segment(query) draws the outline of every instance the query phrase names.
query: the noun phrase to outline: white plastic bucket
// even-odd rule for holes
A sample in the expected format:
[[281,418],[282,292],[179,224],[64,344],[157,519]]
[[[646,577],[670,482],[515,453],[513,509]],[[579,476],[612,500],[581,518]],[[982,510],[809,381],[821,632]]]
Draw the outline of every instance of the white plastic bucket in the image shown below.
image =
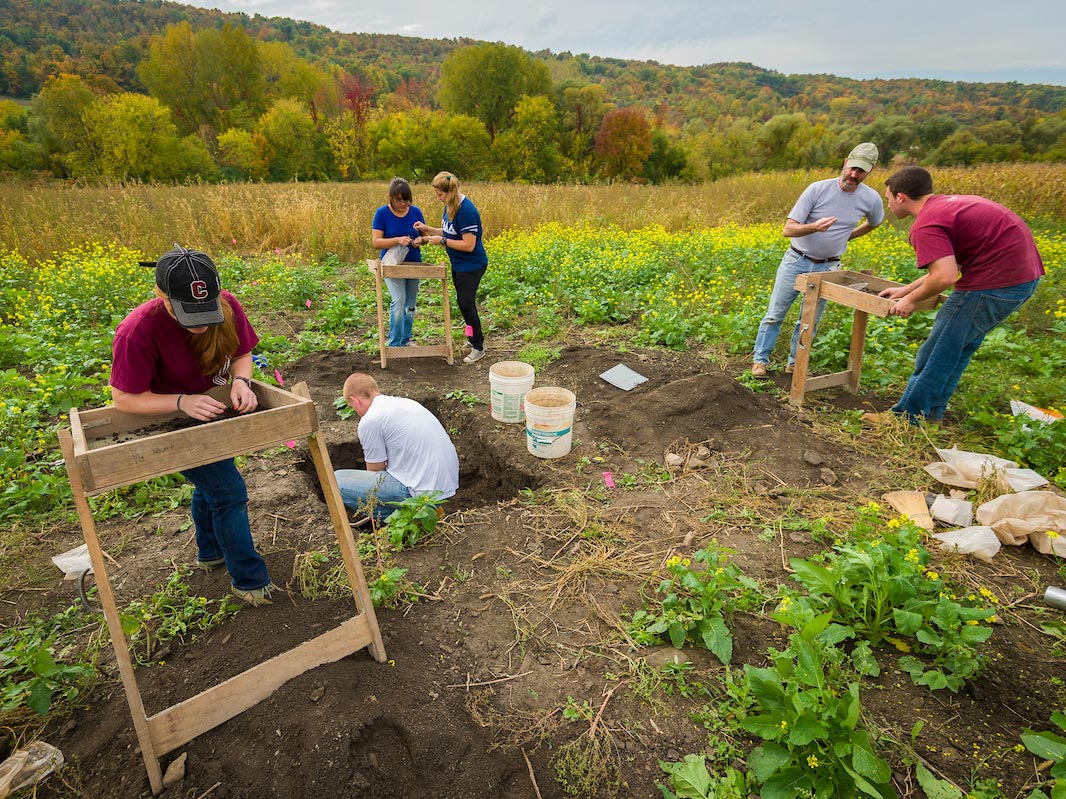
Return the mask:
[[525,421],[524,400],[527,393],[534,385],[534,369],[531,365],[517,361],[504,361],[491,365],[489,372],[491,407],[492,418],[502,422],[520,422]]
[[573,419],[576,407],[576,397],[574,393],[566,389],[555,387],[541,387],[529,391],[525,397],[526,430],[527,448],[530,453],[540,458],[556,458],[566,456],[571,451]]

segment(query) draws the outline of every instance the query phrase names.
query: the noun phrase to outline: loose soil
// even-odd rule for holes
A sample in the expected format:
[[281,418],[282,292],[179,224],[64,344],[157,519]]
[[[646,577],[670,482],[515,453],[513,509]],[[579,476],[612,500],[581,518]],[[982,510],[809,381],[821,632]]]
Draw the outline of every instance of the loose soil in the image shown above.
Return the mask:
[[[536,385],[568,387],[579,398],[572,453],[555,461],[536,458],[526,452],[524,425],[496,423],[489,411],[489,366],[506,352],[469,367],[432,358],[393,361],[385,371],[366,355],[318,352],[293,366],[284,377],[309,386],[334,469],[360,464],[356,420],[339,420],[332,403],[351,370],[374,373],[385,393],[413,397],[434,412],[454,437],[461,459],[461,487],[437,531],[422,544],[393,558],[423,590],[419,602],[402,610],[377,609],[387,660],[379,664],[365,650],[295,678],[258,705],[163,758],[163,768],[185,755],[185,775],[167,789],[166,796],[221,799],[279,797],[468,797],[659,796],[660,762],[707,748],[707,733],[689,714],[718,699],[654,692],[652,703],[638,695],[642,677],[677,653],[666,648],[635,650],[626,643],[623,620],[655,588],[657,571],[671,555],[687,556],[713,540],[736,551],[734,560],[770,592],[789,579],[787,559],[810,556],[830,545],[806,529],[774,523],[790,511],[806,518],[828,517],[889,491],[921,485],[921,457],[887,462],[871,457],[861,440],[825,426],[818,411],[799,411],[769,392],[752,392],[736,380],[744,366],[727,371],[698,355],[574,346],[537,374]],[[1032,774],[1033,758],[1011,751],[1023,727],[1043,728],[1063,700],[1052,680],[1066,680],[1066,668],[1039,629],[1042,586],[1057,581],[1056,563],[1025,548],[1006,548],[992,565],[947,557],[937,567],[957,579],[988,586],[1013,607],[990,641],[991,667],[967,690],[954,694],[917,688],[895,666],[895,654],[881,651],[882,677],[863,686],[869,725],[908,745],[915,720],[925,720],[914,747],[931,768],[967,786],[975,763],[1014,797]],[[296,556],[336,540],[306,448],[250,456],[245,465],[254,535],[276,583],[287,587],[270,607],[250,608],[199,639],[166,645],[137,676],[149,716],[329,629],[355,612],[352,600],[303,600],[291,580]],[[42,737],[62,749],[70,766],[38,788],[38,796],[142,797],[151,794],[121,685],[104,679],[80,710],[46,728]],[[115,562],[110,577],[121,604],[145,595],[195,555],[186,507],[159,518],[99,524],[100,539]],[[785,646],[784,631],[761,615],[745,614],[729,620],[735,636],[734,664],[766,664],[768,648]],[[63,582],[48,593],[12,590],[2,597],[11,608],[64,607],[76,599],[73,583]],[[720,693],[725,670],[709,653],[685,648],[681,656],[694,664],[686,679]],[[597,376],[620,362],[649,378],[628,393]],[[219,598],[229,587],[225,571],[188,577],[194,592]],[[884,403],[821,391],[816,402],[855,409]],[[590,707],[595,722],[565,720],[561,711],[569,697]],[[922,796],[898,762],[894,780],[902,795]],[[72,526],[53,552],[79,544],[81,532]],[[662,478],[668,452],[687,463]]]

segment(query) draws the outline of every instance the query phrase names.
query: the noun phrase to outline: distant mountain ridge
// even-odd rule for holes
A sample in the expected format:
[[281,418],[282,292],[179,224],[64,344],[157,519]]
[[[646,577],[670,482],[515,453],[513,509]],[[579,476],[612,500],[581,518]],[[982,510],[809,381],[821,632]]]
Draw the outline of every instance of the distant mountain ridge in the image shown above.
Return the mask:
[[[456,48],[480,43],[472,39],[433,39],[374,33],[338,33],[320,25],[283,18],[222,12],[158,0],[2,0],[0,10],[0,94],[25,100],[37,92],[49,76],[64,72],[92,78],[113,89],[143,92],[136,65],[146,56],[150,36],[162,34],[167,26],[186,20],[195,31],[207,27],[238,26],[262,41],[285,41],[302,58],[317,64],[331,64],[368,80],[380,97],[406,84],[422,87],[427,102],[432,103],[442,60]],[[676,126],[726,115],[764,121],[777,114],[802,112],[814,121],[821,117],[828,123],[865,124],[884,114],[920,118],[946,114],[964,125],[1001,120],[1020,122],[1034,115],[1046,116],[1066,110],[1066,87],[1012,83],[966,83],[924,79],[858,80],[827,75],[787,75],[746,63],[724,63],[691,67],[538,50],[532,54],[547,63],[556,87],[602,83],[611,102],[621,106],[643,106],[659,123]]]

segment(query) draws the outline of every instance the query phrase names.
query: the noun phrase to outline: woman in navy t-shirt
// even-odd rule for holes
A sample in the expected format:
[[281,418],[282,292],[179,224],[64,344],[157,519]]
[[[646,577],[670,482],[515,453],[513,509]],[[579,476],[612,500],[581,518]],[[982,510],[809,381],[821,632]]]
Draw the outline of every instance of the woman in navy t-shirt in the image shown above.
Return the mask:
[[472,202],[461,193],[458,178],[449,172],[439,172],[432,181],[436,197],[445,205],[441,228],[432,228],[424,224],[415,224],[416,230],[422,234],[424,240],[445,247],[450,260],[458,307],[470,331],[468,335],[471,351],[464,359],[464,363],[474,363],[485,356],[484,337],[476,305],[476,295],[479,284],[487,268],[488,258],[483,242],[483,232],[480,214]]
[[[408,247],[405,262],[421,262],[420,246],[425,242],[414,226],[418,223],[424,223],[424,217],[421,210],[412,204],[412,190],[407,180],[397,177],[390,182],[387,198],[387,204],[378,208],[372,221],[372,246],[381,251],[382,259],[389,249],[397,245]],[[416,278],[384,278],[391,297],[389,313],[390,322],[387,346],[394,347],[410,345],[415,308],[420,281]]]

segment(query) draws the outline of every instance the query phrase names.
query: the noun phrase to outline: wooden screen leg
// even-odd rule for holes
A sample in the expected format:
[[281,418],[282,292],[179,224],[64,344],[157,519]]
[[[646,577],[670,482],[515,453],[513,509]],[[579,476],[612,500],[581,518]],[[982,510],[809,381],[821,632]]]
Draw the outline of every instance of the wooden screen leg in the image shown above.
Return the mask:
[[383,369],[387,367],[386,343],[384,322],[381,265],[378,261],[378,268],[374,271],[375,279],[375,288],[377,308],[378,337],[379,343],[380,365]]
[[69,480],[90,557],[105,618],[110,635],[121,679],[153,794],[159,794],[163,789],[163,777],[136,680],[126,638],[123,632],[118,610],[111,587],[102,550],[96,533],[94,521],[75,462],[73,440],[69,429],[61,428],[58,434]]
[[448,287],[448,277],[446,273],[442,279],[442,300],[445,336],[445,343],[447,347],[447,363],[451,366],[454,362],[454,349],[452,337],[449,288]]
[[[380,663],[386,660],[385,650],[367,584],[364,576],[345,507],[342,500],[326,447],[319,432],[308,436],[307,442],[338,539],[339,546],[357,607],[366,618],[370,628],[372,641],[368,648],[372,657]],[[310,399],[310,394],[304,382],[293,387],[293,393]]]
[[807,375],[820,290],[821,273],[813,273],[809,275],[803,301],[800,322],[800,332],[797,347],[797,357],[794,369],[790,395],[790,399],[798,405],[802,404],[806,387]]
[[849,370],[850,376],[847,388],[853,393],[858,393],[864,350],[864,346],[869,314],[867,312],[856,309],[854,315],[849,355]]

